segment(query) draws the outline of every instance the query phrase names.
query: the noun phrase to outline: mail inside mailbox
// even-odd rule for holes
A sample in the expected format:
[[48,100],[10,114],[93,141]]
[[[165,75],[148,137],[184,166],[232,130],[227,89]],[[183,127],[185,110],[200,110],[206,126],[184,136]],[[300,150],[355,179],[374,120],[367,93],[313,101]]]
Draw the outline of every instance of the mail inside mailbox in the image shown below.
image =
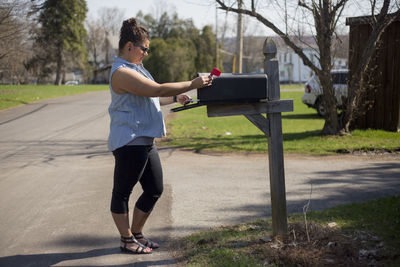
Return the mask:
[[197,90],[197,96],[199,101],[203,103],[216,103],[220,104],[239,103],[246,103],[259,102],[259,101],[267,98],[267,88],[268,80],[266,74],[227,74],[223,73],[220,77],[214,78],[212,85]]

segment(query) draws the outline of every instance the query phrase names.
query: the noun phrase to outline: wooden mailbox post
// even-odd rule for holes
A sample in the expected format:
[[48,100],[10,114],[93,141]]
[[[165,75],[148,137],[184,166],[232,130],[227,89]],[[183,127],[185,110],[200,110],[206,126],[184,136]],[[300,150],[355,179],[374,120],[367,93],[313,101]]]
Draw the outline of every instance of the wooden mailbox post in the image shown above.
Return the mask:
[[[282,129],[281,112],[286,112],[293,111],[293,100],[280,100],[279,71],[278,62],[276,57],[277,49],[275,44],[272,40],[267,38],[264,43],[263,52],[265,57],[264,68],[268,78],[268,89],[267,100],[263,102],[244,104],[221,104],[207,105],[207,112],[209,117],[213,117],[239,115],[243,115],[262,131],[268,138],[268,151],[271,201],[272,219],[272,226],[273,236],[284,236],[287,232],[287,219],[286,202],[285,183],[284,166],[283,143]],[[266,118],[261,114],[266,113]]]

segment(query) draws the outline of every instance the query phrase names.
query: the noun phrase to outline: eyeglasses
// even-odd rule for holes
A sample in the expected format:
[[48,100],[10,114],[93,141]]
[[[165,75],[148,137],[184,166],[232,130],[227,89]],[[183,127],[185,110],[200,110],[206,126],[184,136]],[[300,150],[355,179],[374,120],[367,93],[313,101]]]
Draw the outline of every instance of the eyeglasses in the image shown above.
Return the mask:
[[149,48],[142,46],[143,45],[132,43],[135,45],[133,46],[139,47],[145,54],[146,52],[149,53]]

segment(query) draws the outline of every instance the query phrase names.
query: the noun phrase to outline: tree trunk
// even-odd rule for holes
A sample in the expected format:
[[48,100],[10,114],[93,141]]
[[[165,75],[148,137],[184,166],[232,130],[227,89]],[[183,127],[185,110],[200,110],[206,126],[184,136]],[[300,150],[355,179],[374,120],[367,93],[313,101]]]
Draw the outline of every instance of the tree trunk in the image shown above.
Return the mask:
[[109,53],[110,46],[109,35],[108,31],[106,31],[105,42],[105,65],[109,65],[110,64]]
[[96,84],[97,77],[98,71],[98,69],[96,65],[93,71],[92,84]]
[[62,75],[61,84],[65,84],[66,82],[66,71],[64,70],[62,70]]
[[326,110],[324,126],[320,134],[327,135],[336,135],[339,130],[339,124],[337,110],[337,106],[336,99],[334,95],[334,90],[332,80],[330,76],[325,74],[330,72],[330,67],[328,71],[322,71],[322,74],[320,78],[321,84],[323,89],[322,102]]
[[62,59],[62,52],[61,45],[59,45],[58,53],[57,58],[56,74],[55,85],[61,85],[62,73],[63,62]]
[[325,1],[324,2],[321,12],[314,12],[314,20],[316,24],[317,38],[317,42],[320,54],[320,60],[321,69],[317,73],[323,90],[322,99],[322,103],[326,110],[325,119],[325,123],[323,128],[321,134],[326,135],[333,135],[337,134],[339,129],[337,111],[337,104],[336,102],[331,74],[332,62],[331,58],[332,36],[333,30],[331,27],[332,18],[329,13],[330,4]]
[[93,64],[94,66],[92,76],[93,74],[92,80],[92,84],[95,84],[96,83],[99,66],[99,63],[97,61],[97,51],[95,46],[94,45],[93,60],[94,64]]

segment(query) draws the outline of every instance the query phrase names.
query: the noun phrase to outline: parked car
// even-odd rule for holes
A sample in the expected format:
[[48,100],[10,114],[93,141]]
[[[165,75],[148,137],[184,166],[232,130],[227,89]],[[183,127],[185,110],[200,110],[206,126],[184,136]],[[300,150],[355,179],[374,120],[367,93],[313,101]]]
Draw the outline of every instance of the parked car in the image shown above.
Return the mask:
[[78,85],[79,83],[79,81],[75,80],[70,80],[72,81],[68,81],[64,84],[67,85]]
[[[302,102],[308,106],[316,109],[318,114],[321,116],[325,115],[326,111],[322,104],[322,88],[319,81],[318,77],[314,74],[310,79],[310,80],[306,82],[304,89],[304,94],[302,97]],[[347,98],[347,89],[348,69],[339,69],[337,70],[332,70],[331,72],[333,81],[333,85],[335,92],[335,97],[339,108],[342,108],[343,103],[342,102],[342,97]]]

